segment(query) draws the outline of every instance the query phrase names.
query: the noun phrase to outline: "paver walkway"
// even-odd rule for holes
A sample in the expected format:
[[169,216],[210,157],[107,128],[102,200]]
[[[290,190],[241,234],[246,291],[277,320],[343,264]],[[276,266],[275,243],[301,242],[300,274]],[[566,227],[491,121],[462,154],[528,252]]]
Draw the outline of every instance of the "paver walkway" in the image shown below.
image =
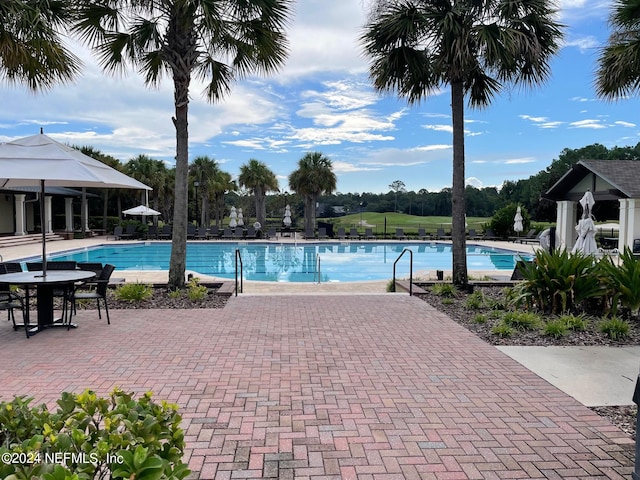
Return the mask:
[[14,394],[31,395],[52,405],[63,390],[82,391],[86,386],[106,395],[115,385],[136,392],[152,390],[157,398],[177,402],[182,408],[188,448],[187,458],[195,478],[376,479],[629,478],[632,468],[629,439],[617,428],[417,298],[388,294],[343,296],[243,296],[231,299],[223,310],[146,310],[112,311],[110,327],[92,312],[81,312],[77,331],[50,330],[27,340],[22,332],[13,332],[8,323],[0,329],[0,396],[5,399]]

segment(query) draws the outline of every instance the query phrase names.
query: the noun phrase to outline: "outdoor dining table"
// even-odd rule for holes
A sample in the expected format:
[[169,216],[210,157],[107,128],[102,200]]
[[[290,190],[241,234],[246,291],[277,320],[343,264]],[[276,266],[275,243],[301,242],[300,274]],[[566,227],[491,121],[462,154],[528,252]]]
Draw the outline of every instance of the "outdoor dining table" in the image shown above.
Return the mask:
[[[55,288],[72,286],[75,282],[89,280],[95,276],[95,272],[80,270],[48,270],[45,276],[43,271],[34,271],[13,273],[0,275],[0,283],[10,285],[25,286],[25,326],[28,336],[50,327],[61,326],[69,327],[61,321],[64,320],[54,318],[53,298]],[[29,286],[35,286],[37,302],[37,326],[31,327],[29,320]],[[76,327],[72,323],[70,327]]]

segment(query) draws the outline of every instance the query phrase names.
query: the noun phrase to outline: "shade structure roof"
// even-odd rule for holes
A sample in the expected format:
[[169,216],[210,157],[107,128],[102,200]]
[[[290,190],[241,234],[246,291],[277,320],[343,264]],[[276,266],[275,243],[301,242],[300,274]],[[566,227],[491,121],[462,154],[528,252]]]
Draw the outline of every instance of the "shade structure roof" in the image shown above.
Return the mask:
[[47,186],[72,187],[124,188],[150,190],[151,188],[107,165],[84,154],[78,150],[58,142],[43,134],[39,134],[0,144],[0,188],[38,186],[43,179]]

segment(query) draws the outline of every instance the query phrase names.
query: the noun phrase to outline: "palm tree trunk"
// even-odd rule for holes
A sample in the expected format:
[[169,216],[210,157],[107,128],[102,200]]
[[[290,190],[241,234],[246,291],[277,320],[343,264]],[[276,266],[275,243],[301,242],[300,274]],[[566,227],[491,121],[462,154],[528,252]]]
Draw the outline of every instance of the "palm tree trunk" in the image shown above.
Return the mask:
[[463,286],[468,285],[466,250],[466,237],[465,216],[466,212],[465,199],[465,163],[464,140],[464,94],[463,83],[459,81],[451,82],[452,117],[453,131],[453,167],[452,190],[452,262],[453,270],[452,275],[454,285]]
[[168,285],[171,290],[185,287],[186,255],[186,238],[188,207],[188,105],[187,101],[181,104],[176,101],[174,124],[176,129],[176,162],[172,241]]

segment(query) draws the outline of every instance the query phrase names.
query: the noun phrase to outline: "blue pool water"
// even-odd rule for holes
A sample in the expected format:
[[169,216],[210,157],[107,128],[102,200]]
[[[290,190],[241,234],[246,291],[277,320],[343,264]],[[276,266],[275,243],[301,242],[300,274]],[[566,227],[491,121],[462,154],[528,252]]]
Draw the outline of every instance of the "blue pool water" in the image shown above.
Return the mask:
[[[215,277],[233,278],[235,274],[235,251],[239,248],[242,260],[244,278],[248,280],[292,282],[317,282],[317,258],[320,257],[321,282],[344,282],[391,279],[393,275],[393,264],[404,249],[410,249],[413,253],[413,271],[426,270],[452,270],[451,244],[425,243],[370,243],[362,242],[340,243],[323,242],[300,245],[263,242],[253,242],[242,244],[227,242],[198,242],[187,244],[187,269]],[[171,242],[138,242],[129,244],[105,245],[51,255],[51,260],[74,260],[80,262],[92,262],[111,263],[119,270],[169,270]],[[515,252],[483,246],[467,245],[468,270],[498,270],[511,271],[521,256]],[[409,276],[409,255],[405,254],[396,267],[397,277]]]

